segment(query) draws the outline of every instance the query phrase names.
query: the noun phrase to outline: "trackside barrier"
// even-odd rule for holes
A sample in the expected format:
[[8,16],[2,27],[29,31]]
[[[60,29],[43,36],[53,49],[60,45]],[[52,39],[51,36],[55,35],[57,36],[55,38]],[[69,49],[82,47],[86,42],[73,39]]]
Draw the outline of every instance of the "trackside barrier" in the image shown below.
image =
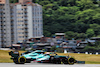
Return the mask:
[[96,52],[96,55],[98,55],[98,52]]
[[88,54],[88,52],[85,52],[85,54]]
[[92,55],[92,53],[89,54]]
[[82,54],[80,53],[84,54],[88,54],[93,55],[91,54],[99,55],[100,53],[97,52],[95,53],[83,52],[72,52],[75,53]]
[[85,64],[85,61],[77,61],[78,64]]

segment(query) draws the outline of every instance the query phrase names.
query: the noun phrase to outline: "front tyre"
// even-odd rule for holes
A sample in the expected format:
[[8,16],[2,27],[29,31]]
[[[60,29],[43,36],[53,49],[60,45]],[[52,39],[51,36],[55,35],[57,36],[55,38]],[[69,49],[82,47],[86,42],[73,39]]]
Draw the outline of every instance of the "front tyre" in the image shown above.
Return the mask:
[[68,62],[71,66],[72,65],[75,63],[75,59],[71,57],[69,59],[68,57]]

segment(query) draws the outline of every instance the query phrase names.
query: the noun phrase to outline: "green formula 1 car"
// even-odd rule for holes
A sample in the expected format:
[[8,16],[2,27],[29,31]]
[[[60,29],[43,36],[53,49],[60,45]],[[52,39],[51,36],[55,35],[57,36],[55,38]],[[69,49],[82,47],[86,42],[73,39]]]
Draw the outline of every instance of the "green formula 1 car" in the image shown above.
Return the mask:
[[51,53],[49,54],[44,54],[46,55],[42,58],[36,59],[37,62],[42,63],[49,63],[62,64],[62,63],[65,64],[73,64],[77,62],[78,61],[73,58],[74,57],[68,56],[60,56],[55,53]]
[[40,58],[44,57],[44,51],[40,50],[37,50],[29,53],[27,52],[23,53],[20,57],[19,54],[20,53],[16,51],[12,52],[14,51],[9,52],[9,55],[11,55],[11,58],[15,64],[19,64],[30,63],[32,61],[38,59],[36,58]]
[[62,64],[62,63],[65,64],[73,64],[77,62],[80,63],[84,63],[82,64],[86,63],[82,61],[78,61],[74,58],[70,56],[60,56],[53,52],[48,53],[44,54],[45,52],[41,50],[38,50],[34,51],[30,53],[26,52],[24,53],[20,56],[19,57],[19,52],[12,52],[14,51],[9,52],[9,55],[13,56],[10,58],[13,59],[13,60],[15,64],[19,64],[30,63],[32,61],[34,61],[40,63],[49,63]]

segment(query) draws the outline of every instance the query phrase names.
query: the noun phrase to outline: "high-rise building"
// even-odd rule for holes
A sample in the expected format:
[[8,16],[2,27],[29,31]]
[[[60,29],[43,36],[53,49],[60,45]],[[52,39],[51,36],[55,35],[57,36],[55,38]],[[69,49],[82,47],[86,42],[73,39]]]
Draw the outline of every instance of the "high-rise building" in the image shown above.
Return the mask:
[[12,45],[10,44],[17,43],[19,41],[23,41],[29,39],[29,38],[42,37],[43,35],[43,26],[42,11],[42,6],[38,4],[32,3],[32,0],[19,0],[19,3],[13,3],[9,4],[9,0],[0,0],[0,44],[3,48],[4,47],[8,45]]
[[0,0],[0,46],[3,46],[4,47],[9,44],[10,45],[12,41],[11,38],[11,25],[10,21],[11,23],[10,16],[10,11],[9,0]]

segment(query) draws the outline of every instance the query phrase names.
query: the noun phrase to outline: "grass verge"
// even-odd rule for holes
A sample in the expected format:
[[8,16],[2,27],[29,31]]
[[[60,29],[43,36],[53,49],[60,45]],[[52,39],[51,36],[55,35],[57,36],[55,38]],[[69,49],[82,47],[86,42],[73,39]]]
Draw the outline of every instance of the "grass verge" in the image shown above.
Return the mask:
[[[68,55],[73,57],[77,60],[82,61],[86,61],[86,64],[100,64],[100,55],[91,55],[87,54],[89,55],[84,54],[70,53],[65,54],[63,53],[58,53],[58,55],[61,55],[68,56]],[[8,52],[11,52],[9,51],[0,50],[0,63],[10,63],[14,62],[10,59],[12,57],[10,56],[9,56]],[[20,54],[26,51],[20,51],[19,50]]]
[[91,54],[93,55],[87,54],[83,54],[71,53],[66,54],[62,53],[58,53],[58,55],[63,55],[68,56],[68,55],[73,57],[77,60],[81,61],[85,61],[86,64],[100,64],[100,55]]
[[[10,58],[12,57],[10,56],[9,56],[8,52],[10,52],[10,50],[5,51],[7,50],[0,50],[0,63],[12,63],[13,62]],[[20,51],[19,50],[20,54],[24,52],[25,51]]]

